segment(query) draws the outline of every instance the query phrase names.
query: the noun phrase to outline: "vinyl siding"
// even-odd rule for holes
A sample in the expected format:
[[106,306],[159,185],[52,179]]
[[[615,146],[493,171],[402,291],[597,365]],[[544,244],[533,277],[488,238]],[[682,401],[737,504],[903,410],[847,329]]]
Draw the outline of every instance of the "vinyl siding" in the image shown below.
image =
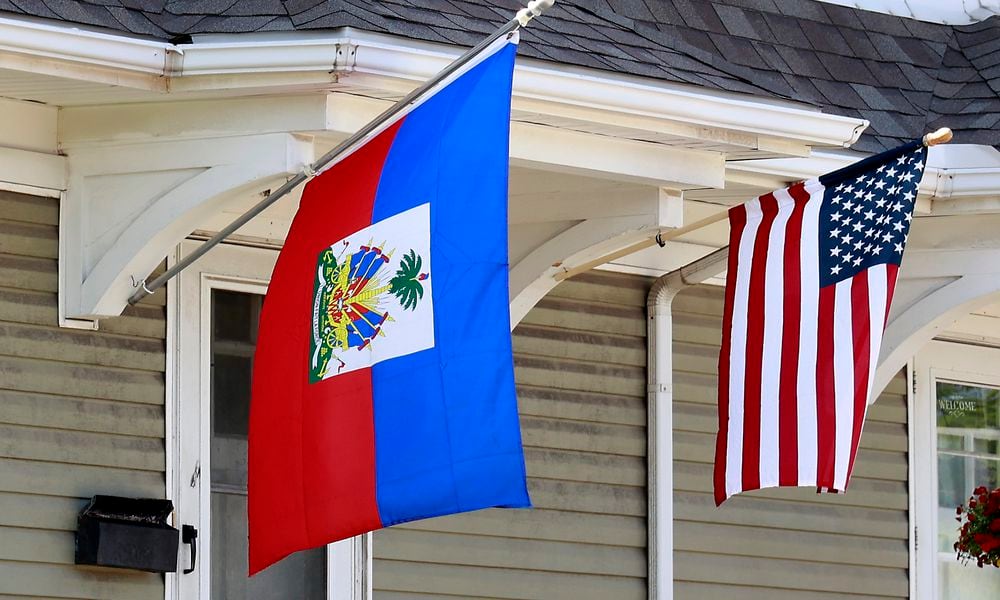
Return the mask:
[[592,272],[561,284],[532,310],[514,332],[516,379],[531,496],[535,507],[530,510],[492,510],[421,521],[374,533],[374,584],[376,600],[427,598],[621,600],[646,598],[646,516],[645,299],[649,284],[648,278]]
[[163,599],[162,576],[129,571],[74,566],[73,552],[77,513],[93,494],[164,497],[164,405],[165,327],[164,294],[158,294],[125,311],[125,317],[103,321],[99,332],[59,328],[57,302],[58,200],[0,191],[0,597],[95,598]]
[[908,516],[906,388],[902,373],[870,409],[849,491],[843,495],[817,495],[803,488],[759,491],[733,497],[716,510],[712,496],[712,472],[717,428],[717,358],[721,339],[722,287],[700,286],[680,292],[673,302],[674,332],[674,517],[675,599],[680,600],[755,600],[859,600],[908,596]]

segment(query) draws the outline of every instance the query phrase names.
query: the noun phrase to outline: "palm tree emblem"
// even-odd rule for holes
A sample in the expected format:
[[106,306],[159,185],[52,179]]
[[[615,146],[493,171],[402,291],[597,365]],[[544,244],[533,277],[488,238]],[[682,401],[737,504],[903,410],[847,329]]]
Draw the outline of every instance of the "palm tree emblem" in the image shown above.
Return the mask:
[[389,286],[391,293],[397,297],[403,309],[414,310],[419,299],[423,298],[423,287],[421,283],[429,275],[420,272],[422,264],[422,258],[411,249],[401,260],[399,268],[390,282]]

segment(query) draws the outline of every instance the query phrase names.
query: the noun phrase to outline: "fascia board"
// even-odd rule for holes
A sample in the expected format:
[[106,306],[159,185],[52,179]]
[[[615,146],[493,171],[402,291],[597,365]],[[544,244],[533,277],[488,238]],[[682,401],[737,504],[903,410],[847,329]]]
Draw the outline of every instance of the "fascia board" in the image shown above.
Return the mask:
[[746,99],[736,99],[705,92],[636,82],[625,78],[609,77],[596,71],[586,74],[536,65],[534,61],[527,62],[515,72],[515,96],[642,116],[696,125],[748,132],[766,136],[798,140],[814,145],[847,147],[853,143],[869,123],[864,120],[827,114],[809,109],[791,107]]
[[88,31],[70,27],[52,25],[0,17],[0,53],[9,52],[24,56],[58,60],[116,69],[134,73],[162,76],[165,72],[169,53],[177,51],[172,44],[137,39]]
[[808,157],[783,158],[771,159],[757,159],[727,162],[727,170],[780,177],[787,180],[805,180],[843,167],[855,161],[863,159],[865,155],[855,154],[830,153],[815,151]]
[[[409,81],[425,81],[455,58],[459,52],[454,48],[349,30],[338,36],[305,36],[261,37],[250,35],[233,36],[231,42],[219,35],[202,43],[176,45],[0,17],[0,51],[169,78],[266,73],[324,71],[346,76],[364,75]],[[615,76],[596,70],[553,66],[540,60],[520,60],[515,72],[514,97],[551,103],[555,115],[560,105],[570,105],[605,113],[625,114],[699,126],[754,133],[771,138],[785,138],[823,146],[850,146],[868,124],[864,120],[828,114],[783,102],[756,99],[643,80],[635,77]]]
[[205,75],[233,75],[253,73],[303,72],[316,71],[328,72],[349,69],[354,50],[349,39],[340,37],[268,40],[245,42],[215,42],[178,45],[184,56],[181,67],[175,76],[186,77]]
[[[822,113],[818,111],[769,101],[745,99],[666,84],[643,83],[632,77],[612,76],[598,70],[560,67],[532,59],[520,59],[515,70],[514,100],[521,98],[551,102],[556,106],[563,104],[703,126],[721,128],[804,141],[814,145],[850,146],[869,123],[865,120]],[[358,49],[353,71],[420,80],[428,78],[456,57],[454,53],[386,42],[384,36],[378,39],[357,35],[352,37]]]

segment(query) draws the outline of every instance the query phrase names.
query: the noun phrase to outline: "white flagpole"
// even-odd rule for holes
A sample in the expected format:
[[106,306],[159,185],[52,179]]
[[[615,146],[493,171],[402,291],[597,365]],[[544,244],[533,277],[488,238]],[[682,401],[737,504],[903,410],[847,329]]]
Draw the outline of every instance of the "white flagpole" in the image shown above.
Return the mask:
[[353,151],[382,126],[408,108],[433,88],[452,75],[500,38],[525,26],[535,17],[540,15],[554,4],[556,0],[531,0],[526,7],[520,10],[515,16],[478,44],[466,52],[425,83],[408,94],[361,129],[322,156],[220,231],[172,267],[149,283],[143,280],[136,285],[137,289],[128,300],[129,305],[133,305],[162,287],[165,283],[251,220],[279,199],[332,163]]

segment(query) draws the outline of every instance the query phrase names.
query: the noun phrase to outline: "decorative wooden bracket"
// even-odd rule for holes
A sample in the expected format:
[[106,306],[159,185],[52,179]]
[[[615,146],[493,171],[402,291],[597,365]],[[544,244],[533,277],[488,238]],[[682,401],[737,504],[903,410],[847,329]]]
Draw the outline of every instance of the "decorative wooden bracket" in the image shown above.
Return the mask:
[[651,236],[661,229],[669,229],[679,226],[682,220],[683,199],[680,191],[654,187],[648,187],[628,193],[626,198],[609,194],[604,202],[609,212],[622,213],[597,216],[580,221],[561,232],[547,239],[543,243],[512,265],[510,274],[511,328],[515,327],[531,308],[561,280],[559,275],[577,266]]
[[60,220],[60,298],[62,315],[67,318],[90,319],[120,315],[135,283],[147,276],[182,239],[201,226],[206,218],[281,183],[314,159],[311,139],[287,133],[269,134],[111,144],[88,144],[68,150],[69,180]]
[[920,348],[968,313],[997,301],[1000,296],[1000,248],[948,249],[907,251],[894,295],[893,304],[884,336],[881,354],[871,397],[873,401],[892,378]]

